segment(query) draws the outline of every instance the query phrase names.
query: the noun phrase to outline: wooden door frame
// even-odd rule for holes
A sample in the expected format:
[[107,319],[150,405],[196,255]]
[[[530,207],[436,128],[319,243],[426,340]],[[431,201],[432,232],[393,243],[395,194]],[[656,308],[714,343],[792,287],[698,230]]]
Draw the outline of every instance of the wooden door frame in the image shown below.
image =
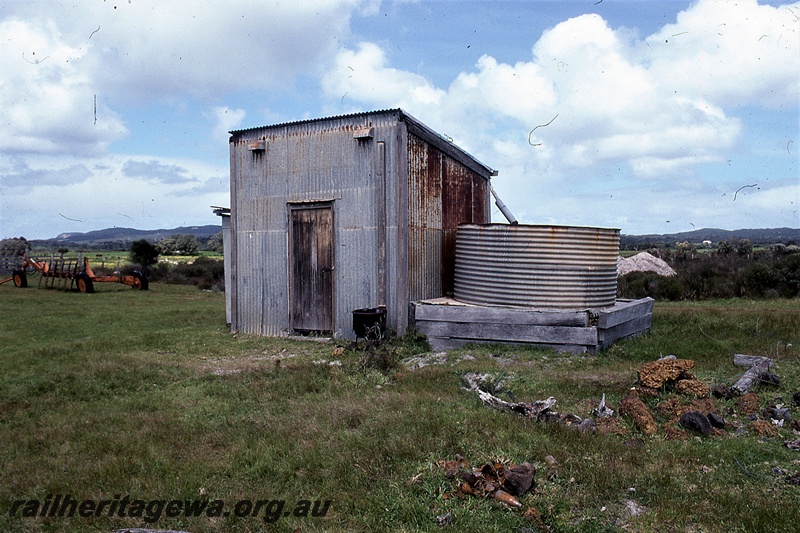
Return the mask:
[[294,264],[293,250],[294,242],[293,215],[294,211],[317,209],[330,209],[331,219],[331,262],[332,268],[331,277],[331,307],[330,311],[331,329],[330,333],[334,335],[336,331],[336,276],[335,219],[334,200],[321,200],[317,201],[287,202],[287,213],[288,227],[287,236],[288,260],[287,264],[288,294],[288,313],[289,331],[296,332],[292,307],[294,300],[294,289],[295,283],[293,270]]

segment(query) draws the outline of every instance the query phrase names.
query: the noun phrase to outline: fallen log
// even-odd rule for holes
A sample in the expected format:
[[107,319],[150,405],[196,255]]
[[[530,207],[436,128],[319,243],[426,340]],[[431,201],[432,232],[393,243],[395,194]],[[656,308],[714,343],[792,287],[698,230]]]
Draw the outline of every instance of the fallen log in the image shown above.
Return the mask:
[[759,356],[753,356],[742,354],[734,354],[734,365],[749,368],[730,389],[734,394],[741,395],[747,393],[753,385],[761,380],[763,375],[768,374],[771,367],[775,364],[773,360],[767,357]]
[[553,396],[546,399],[533,402],[507,402],[481,389],[479,385],[484,376],[469,373],[463,377],[469,390],[476,392],[484,404],[495,409],[514,412],[527,418],[538,419],[547,414],[556,403],[556,399]]

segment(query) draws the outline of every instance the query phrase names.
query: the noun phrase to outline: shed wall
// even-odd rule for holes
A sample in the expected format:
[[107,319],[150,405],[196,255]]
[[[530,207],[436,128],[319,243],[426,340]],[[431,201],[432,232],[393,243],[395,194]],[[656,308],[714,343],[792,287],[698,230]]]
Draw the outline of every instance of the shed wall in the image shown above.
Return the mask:
[[439,150],[416,135],[410,134],[408,138],[408,184],[409,194],[408,217],[409,247],[409,302],[439,297],[453,292],[454,287],[456,230],[459,224],[467,223],[482,224],[490,222],[489,195],[488,180],[462,163]]
[[[289,221],[288,205],[325,201],[332,202],[334,212],[334,333],[344,337],[352,337],[351,310],[378,305],[378,203],[384,196],[376,178],[377,141],[385,139],[385,166],[393,171],[384,172],[387,191],[395,191],[398,162],[396,117],[379,115],[293,124],[244,131],[232,139],[231,158],[232,233],[236,292],[232,322],[233,330],[260,335],[284,335],[290,332],[288,307],[290,302],[288,225]],[[397,194],[386,193],[386,279],[392,281],[405,274],[397,272],[397,218],[387,214],[397,213]],[[387,305],[396,309],[397,290],[389,282],[385,291]],[[357,129],[374,127],[374,138],[361,140],[353,138]],[[263,150],[250,150],[251,143],[263,140]],[[397,327],[390,313],[390,327]]]
[[402,334],[408,326],[408,301],[437,297],[453,290],[456,227],[461,223],[485,223],[490,221],[488,175],[491,171],[397,110],[235,131],[231,140],[231,260],[232,330],[249,334],[277,336],[290,334],[289,205],[327,201],[333,206],[334,234],[333,310],[335,336],[353,339],[352,310],[386,304],[388,328]]

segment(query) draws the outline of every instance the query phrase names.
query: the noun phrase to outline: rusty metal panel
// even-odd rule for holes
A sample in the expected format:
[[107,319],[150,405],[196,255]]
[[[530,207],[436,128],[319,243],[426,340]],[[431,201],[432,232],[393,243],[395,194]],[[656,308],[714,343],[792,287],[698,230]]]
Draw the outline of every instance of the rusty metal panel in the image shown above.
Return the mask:
[[409,272],[411,301],[433,298],[453,293],[454,285],[456,230],[460,223],[488,223],[488,179],[438,149],[415,135],[409,134]]
[[466,225],[458,227],[455,273],[455,298],[466,303],[553,308],[607,307],[615,304],[617,285],[616,265],[619,247],[619,229],[577,227],[488,224],[484,225]]

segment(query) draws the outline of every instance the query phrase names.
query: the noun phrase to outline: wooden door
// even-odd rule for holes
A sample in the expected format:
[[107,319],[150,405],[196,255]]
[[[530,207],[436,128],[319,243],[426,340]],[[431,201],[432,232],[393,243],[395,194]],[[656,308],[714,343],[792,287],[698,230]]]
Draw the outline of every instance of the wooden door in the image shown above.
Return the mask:
[[306,333],[318,332],[323,333],[333,333],[333,211],[331,203],[290,206],[291,241],[290,246],[290,261],[291,277],[290,281],[291,307],[290,311],[291,327],[296,331]]

